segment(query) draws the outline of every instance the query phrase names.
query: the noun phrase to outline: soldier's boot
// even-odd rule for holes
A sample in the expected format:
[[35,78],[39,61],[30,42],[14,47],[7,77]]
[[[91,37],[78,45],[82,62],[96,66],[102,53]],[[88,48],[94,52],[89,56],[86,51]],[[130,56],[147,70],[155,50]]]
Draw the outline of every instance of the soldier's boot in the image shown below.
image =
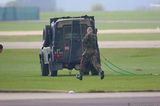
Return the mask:
[[98,74],[100,75],[100,79],[103,80],[104,78],[104,71],[102,71]]
[[77,79],[82,80],[83,80],[83,75],[81,74],[77,74],[76,77]]

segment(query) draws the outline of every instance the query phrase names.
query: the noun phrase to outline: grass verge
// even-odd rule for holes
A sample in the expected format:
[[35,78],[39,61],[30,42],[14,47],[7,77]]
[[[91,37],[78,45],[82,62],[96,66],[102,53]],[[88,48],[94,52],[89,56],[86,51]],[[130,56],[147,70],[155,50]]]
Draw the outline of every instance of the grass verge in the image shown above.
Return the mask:
[[[49,24],[49,20],[48,18],[48,22],[42,22],[38,21],[40,22],[36,21],[38,22],[30,21],[32,22],[24,21],[20,21],[16,22],[18,21],[6,22],[0,22],[0,31],[28,31],[41,30],[45,27],[44,26]],[[156,28],[155,29],[160,27],[159,23],[96,23],[97,28],[100,29],[145,29],[149,28],[152,29]]]
[[86,15],[91,15],[95,16],[96,20],[98,19],[99,20],[159,20],[160,18],[159,12],[158,10],[156,11],[120,11],[108,12],[110,11],[102,12],[44,12],[44,13],[42,12],[40,16],[41,18],[41,20],[47,20],[52,17],[70,16],[80,16],[84,15],[88,14]]
[[137,34],[104,34],[98,35],[98,40],[101,41],[155,41],[160,40],[160,38],[159,33],[155,33],[151,34],[153,33],[147,34],[148,33],[141,34],[135,33]]
[[0,36],[0,42],[35,42],[40,41],[38,42],[42,41],[42,35],[35,35],[31,36]]
[[[9,49],[3,51],[0,55],[0,90],[2,91],[6,90],[10,91],[14,90],[19,91],[50,91],[65,92],[71,90],[78,92],[104,92],[111,91],[109,92],[126,91],[156,91],[160,90],[160,80],[159,73],[160,75],[159,68],[160,70],[159,62],[160,56],[159,58],[160,49],[101,49],[101,54],[106,57],[115,64],[120,67],[136,74],[137,75],[121,75],[112,71],[107,68],[102,63],[102,67],[105,72],[106,76],[104,80],[100,80],[99,76],[85,76],[83,81],[78,81],[80,80],[75,79],[75,74],[79,72],[75,71],[72,71],[72,75],[70,77],[68,70],[59,71],[59,77],[44,77],[40,76],[40,68],[38,56],[39,50],[28,49],[20,50],[15,50]],[[101,60],[105,61],[104,59]]]
[[[160,40],[160,38],[159,34],[100,34],[102,35],[98,35],[98,40],[101,41],[155,41]],[[37,35],[33,36],[0,36],[0,42],[37,42],[37,41],[41,42],[42,40],[42,35]]]
[[[149,20],[153,21],[158,20],[159,22],[160,18],[159,11],[117,11],[113,12],[45,12],[40,14],[40,21],[16,21],[0,22],[0,31],[16,31],[23,30],[21,31],[30,30],[42,30],[45,25],[48,24],[49,24],[49,19],[53,17],[71,16],[79,16],[87,14],[87,15],[91,15],[95,16],[95,20],[103,20],[101,21],[107,20],[105,21],[112,20],[137,20],[141,21],[140,20],[144,21],[145,20]],[[160,27],[158,23],[152,22],[154,23],[99,23],[97,22],[96,24],[98,29],[125,29],[142,28],[155,28]]]

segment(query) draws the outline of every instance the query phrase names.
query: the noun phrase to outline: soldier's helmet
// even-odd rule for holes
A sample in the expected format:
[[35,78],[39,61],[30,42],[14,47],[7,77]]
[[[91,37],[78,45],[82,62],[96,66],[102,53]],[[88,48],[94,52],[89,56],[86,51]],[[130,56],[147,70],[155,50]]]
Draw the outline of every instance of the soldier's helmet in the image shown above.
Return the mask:
[[93,31],[92,27],[88,27],[87,29],[87,33],[92,33]]

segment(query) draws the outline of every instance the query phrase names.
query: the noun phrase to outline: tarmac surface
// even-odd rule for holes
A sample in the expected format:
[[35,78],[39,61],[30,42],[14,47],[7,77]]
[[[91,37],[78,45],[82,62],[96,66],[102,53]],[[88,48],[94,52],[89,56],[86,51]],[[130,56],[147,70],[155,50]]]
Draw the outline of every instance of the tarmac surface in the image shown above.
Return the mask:
[[[160,48],[160,41],[99,41],[101,42],[97,42],[99,43],[99,47],[102,48]],[[38,48],[42,47],[42,42],[1,42],[1,44],[5,47],[3,48],[10,49],[28,49],[26,48],[31,49]],[[160,33],[160,28],[158,27],[159,28],[151,29],[122,29],[106,30],[98,30],[98,34],[110,34],[119,33],[117,34],[124,33],[133,33],[131,34],[136,33]],[[42,31],[0,31],[0,36],[29,36],[38,35],[36,36],[42,35]]]
[[[160,41],[99,41],[98,44],[99,42],[99,47],[102,48],[160,48]],[[42,42],[0,42],[4,47],[4,48],[9,49],[34,49],[42,47]],[[119,33],[117,34],[124,33],[133,33],[131,34],[136,33],[160,33],[160,28],[158,27],[159,28],[151,29],[122,29],[106,30],[98,30],[98,34],[114,34]],[[42,31],[0,31],[0,36],[31,36],[35,35],[39,36],[42,35]]]
[[[98,30],[98,34],[128,34],[133,33],[131,34],[136,33],[140,33],[138,34],[143,33],[160,33],[160,28],[158,27],[154,29],[116,29],[102,30]],[[0,31],[0,36],[30,36],[37,35],[41,35],[44,33],[41,31]]]
[[[0,106],[160,106],[160,92],[137,92],[139,93],[133,92],[135,93],[0,93]],[[101,41],[97,43],[99,43],[99,47],[102,48],[160,48],[160,41]],[[4,45],[4,49],[36,49],[42,47],[42,42],[0,42]],[[136,29],[128,30],[101,30],[97,33],[103,34],[116,33],[160,33],[160,32],[159,28],[155,29],[148,29],[134,30]],[[41,35],[43,31],[23,32],[6,32],[2,31],[4,32],[0,32],[0,36],[24,36]]]
[[[99,41],[98,44],[100,48],[160,48],[160,41]],[[40,49],[42,46],[42,42],[1,42],[2,46],[3,44],[4,49]]]
[[136,92],[132,93],[127,92],[129,93],[0,93],[0,106],[160,106],[160,92]]
[[[160,106],[160,92],[134,92],[132,93],[0,93],[0,106]],[[102,42],[98,42],[100,48],[160,48],[160,41],[100,41]],[[3,44],[5,50],[6,49],[33,49],[40,48],[42,44],[42,42],[0,42],[1,43]],[[104,34],[125,33],[160,33],[160,29],[158,28],[154,28],[156,29],[130,29],[125,30],[121,29],[117,30],[100,30],[99,29],[98,34]],[[27,36],[38,35],[42,35],[42,31],[0,31],[0,36]]]

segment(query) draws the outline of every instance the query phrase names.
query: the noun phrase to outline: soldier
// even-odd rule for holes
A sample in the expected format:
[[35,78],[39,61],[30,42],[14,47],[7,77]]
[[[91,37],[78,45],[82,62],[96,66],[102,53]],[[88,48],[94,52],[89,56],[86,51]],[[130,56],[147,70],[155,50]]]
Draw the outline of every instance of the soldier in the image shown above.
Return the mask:
[[93,32],[93,31],[92,27],[88,27],[87,29],[87,33],[84,37],[82,41],[83,42],[84,52],[83,52],[80,64],[80,73],[76,75],[76,78],[80,80],[84,79],[83,78],[83,74],[84,72],[87,68],[88,63],[91,64],[93,64],[94,68],[98,71],[101,79],[104,79],[104,71],[102,71],[101,66],[97,59],[98,54],[97,47],[97,37]]
[[3,50],[3,46],[4,45],[0,44],[0,54]]

